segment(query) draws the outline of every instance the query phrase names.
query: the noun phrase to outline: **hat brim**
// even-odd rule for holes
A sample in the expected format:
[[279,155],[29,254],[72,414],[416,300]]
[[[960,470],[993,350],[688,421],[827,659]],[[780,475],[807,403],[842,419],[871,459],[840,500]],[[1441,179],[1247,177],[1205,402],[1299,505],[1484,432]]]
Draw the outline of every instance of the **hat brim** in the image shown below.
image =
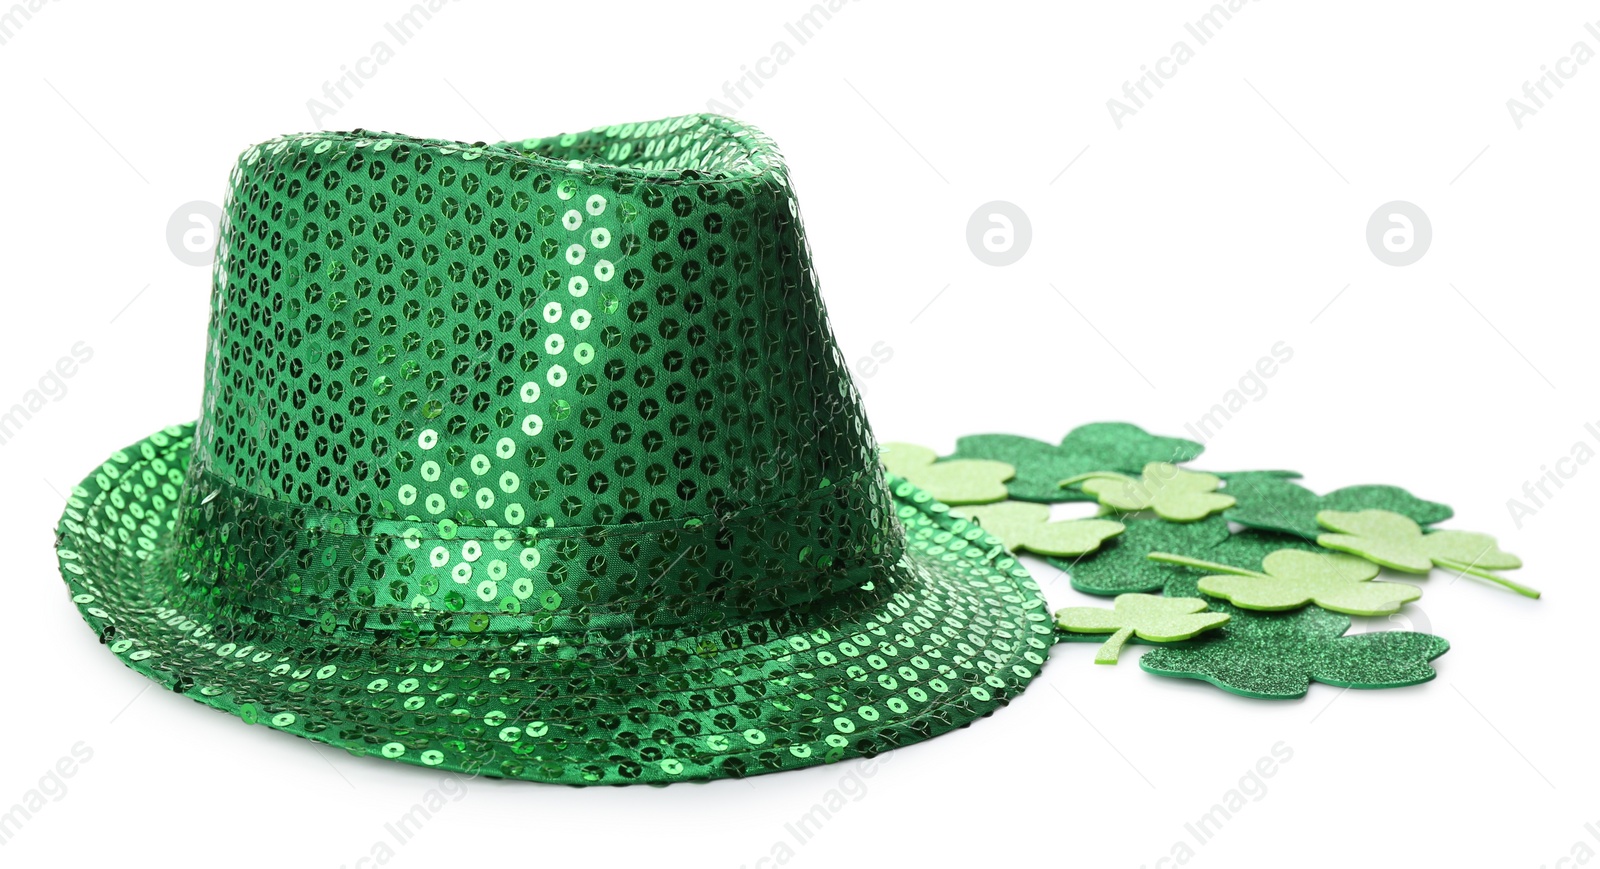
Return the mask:
[[559,637],[555,655],[543,655],[552,639],[529,635],[499,648],[331,646],[288,625],[270,641],[241,647],[212,635],[214,615],[180,594],[171,561],[178,498],[194,435],[192,424],[167,428],[114,455],[74,489],[56,534],[61,571],[85,620],[125,665],[196,701],[255,723],[366,755],[470,774],[577,785],[675,782],[755,775],[878,754],[962,727],[1008,703],[1040,672],[1053,639],[1049,612],[1032,577],[993,537],[904,481],[890,478],[891,493],[909,544],[899,564],[867,584],[758,624],[724,625],[702,635],[641,631],[628,638],[623,657],[590,654]]

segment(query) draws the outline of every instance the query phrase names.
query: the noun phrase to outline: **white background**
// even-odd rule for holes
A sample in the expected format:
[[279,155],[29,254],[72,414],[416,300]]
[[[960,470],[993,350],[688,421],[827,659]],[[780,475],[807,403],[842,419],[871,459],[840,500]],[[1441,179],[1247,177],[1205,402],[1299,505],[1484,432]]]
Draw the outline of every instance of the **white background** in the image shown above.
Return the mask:
[[[993,718],[881,760],[857,797],[801,845],[784,828],[861,768],[854,763],[709,785],[587,790],[475,781],[388,860],[391,866],[535,865],[759,866],[783,842],[789,866],[894,864],[1154,866],[1184,839],[1201,867],[1345,862],[1536,867],[1600,846],[1594,729],[1596,467],[1584,466],[1519,528],[1506,503],[1588,435],[1595,407],[1598,61],[1586,64],[1518,130],[1505,103],[1581,41],[1600,51],[1600,4],[1249,3],[1204,47],[1182,26],[1205,13],[1206,3],[848,3],[802,45],[787,29],[808,3],[450,3],[403,46],[384,30],[409,4],[60,2],[45,4],[0,46],[6,124],[0,246],[9,328],[0,347],[0,408],[19,400],[78,341],[94,356],[1,450],[7,534],[0,812],[81,742],[94,754],[0,852],[6,866],[161,860],[353,867],[440,778],[436,772],[349,755],[238,722],[148,685],[96,643],[63,593],[50,544],[63,493],[113,450],[198,412],[209,271],[182,263],[167,244],[167,221],[184,202],[221,199],[233,157],[249,143],[315,126],[306,103],[349,66],[373,73],[322,125],[482,141],[701,111],[713,97],[774,136],[792,163],[834,328],[852,360],[883,344],[893,358],[861,382],[878,436],[949,450],[959,434],[1008,431],[1053,440],[1083,421],[1126,420],[1177,436],[1280,340],[1295,356],[1211,441],[1197,468],[1297,468],[1315,489],[1387,481],[1456,507],[1451,527],[1491,532],[1528,564],[1517,577],[1547,591],[1541,602],[1436,573],[1411,618],[1453,642],[1431,684],[1367,693],[1316,685],[1302,702],[1261,702],[1140,671],[1133,646],[1119,667],[1094,667],[1092,645],[1058,646],[1041,680]],[[1363,238],[1372,211],[1396,198],[1416,203],[1432,218],[1432,248],[1408,268],[1380,264]],[[969,216],[991,199],[1016,203],[1032,220],[1032,248],[1008,268],[981,264],[964,239]],[[1185,830],[1279,742],[1294,752],[1265,790],[1201,846]],[[1195,56],[1118,130],[1105,103],[1182,39]],[[773,73],[739,106],[721,95],[747,66]],[[1053,606],[1087,601],[1039,564]],[[387,64],[363,63],[380,39],[395,51]],[[765,61],[780,40],[793,52],[781,65]]]

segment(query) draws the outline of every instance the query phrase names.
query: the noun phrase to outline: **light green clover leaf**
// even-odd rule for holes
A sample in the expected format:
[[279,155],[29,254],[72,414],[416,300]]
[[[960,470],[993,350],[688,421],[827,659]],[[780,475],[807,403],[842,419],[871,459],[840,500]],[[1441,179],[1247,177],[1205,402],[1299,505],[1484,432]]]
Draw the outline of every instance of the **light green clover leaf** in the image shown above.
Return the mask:
[[1063,630],[1076,633],[1111,633],[1111,637],[1098,650],[1095,660],[1097,664],[1116,664],[1122,647],[1135,634],[1142,640],[1154,642],[1172,642],[1188,639],[1230,621],[1228,614],[1206,612],[1207,602],[1197,598],[1170,598],[1154,595],[1133,593],[1116,596],[1112,610],[1095,607],[1072,607],[1059,610],[1055,615],[1057,626]]
[[1047,505],[1027,502],[1008,501],[998,504],[964,507],[954,512],[975,520],[987,531],[1001,540],[1009,551],[1024,549],[1041,555],[1060,556],[1077,556],[1093,551],[1105,540],[1122,532],[1126,526],[1119,522],[1099,519],[1049,521],[1050,509]]
[[1192,522],[1233,506],[1236,500],[1231,496],[1215,493],[1221,484],[1221,478],[1208,473],[1188,471],[1166,462],[1151,462],[1144,467],[1141,477],[1137,479],[1113,472],[1095,472],[1065,479],[1059,484],[1063,487],[1078,484],[1084,492],[1094,495],[1103,506],[1122,512],[1152,510],[1164,520],[1176,522]]
[[980,459],[961,459],[937,462],[937,454],[928,448],[912,444],[890,443],[882,445],[880,460],[888,472],[905,479],[937,500],[949,505],[986,503],[1000,501],[1007,497],[1005,482],[1015,476],[1015,468],[1003,462]]
[[1371,581],[1379,574],[1378,565],[1349,555],[1315,553],[1285,548],[1267,555],[1262,563],[1264,573],[1167,553],[1150,553],[1149,559],[1217,572],[1199,579],[1197,586],[1200,592],[1227,600],[1243,609],[1273,611],[1297,609],[1311,603],[1326,609],[1351,615],[1374,616],[1395,613],[1404,604],[1420,597],[1422,591],[1409,584]]
[[1317,512],[1317,521],[1331,532],[1319,536],[1316,541],[1323,547],[1360,556],[1378,565],[1412,573],[1425,573],[1438,566],[1495,582],[1526,596],[1538,599],[1540,592],[1489,571],[1519,568],[1523,564],[1517,556],[1500,550],[1493,536],[1473,532],[1446,530],[1424,533],[1418,524],[1407,516],[1385,510],[1331,511]]

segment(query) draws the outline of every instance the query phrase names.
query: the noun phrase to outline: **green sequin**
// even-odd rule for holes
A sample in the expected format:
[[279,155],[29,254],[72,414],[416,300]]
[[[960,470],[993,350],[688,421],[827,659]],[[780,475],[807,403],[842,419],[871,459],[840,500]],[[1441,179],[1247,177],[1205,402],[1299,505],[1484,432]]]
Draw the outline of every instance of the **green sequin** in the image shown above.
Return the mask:
[[362,132],[294,135],[250,148],[237,163],[219,242],[200,418],[120,451],[75,489],[57,532],[61,570],[86,620],[129,666],[188,696],[251,721],[362,753],[433,767],[568,784],[664,782],[757,774],[881,752],[965,725],[1006,703],[1036,676],[1054,637],[1037,585],[995,539],[905,482],[886,476],[822,306],[787,171],[770,139],[728,118],[692,116],[493,146]]

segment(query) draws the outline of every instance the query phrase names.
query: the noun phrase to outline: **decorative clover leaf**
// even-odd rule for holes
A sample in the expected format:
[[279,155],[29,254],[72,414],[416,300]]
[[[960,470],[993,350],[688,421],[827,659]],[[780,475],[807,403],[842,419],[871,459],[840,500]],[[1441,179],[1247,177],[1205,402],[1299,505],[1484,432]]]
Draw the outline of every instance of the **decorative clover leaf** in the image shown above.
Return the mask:
[[1316,520],[1316,514],[1323,510],[1352,511],[1368,509],[1384,509],[1407,516],[1425,526],[1449,519],[1454,514],[1449,506],[1417,498],[1403,488],[1384,485],[1361,485],[1342,488],[1320,496],[1302,486],[1284,479],[1254,474],[1241,474],[1227,477],[1227,492],[1238,498],[1238,504],[1227,512],[1228,520],[1250,527],[1284,532],[1315,540],[1323,531]]
[[1243,487],[1290,481],[1300,478],[1304,475],[1292,470],[1250,470],[1246,471],[1213,471],[1209,472],[1221,478],[1226,483],[1225,490],[1237,496],[1239,493],[1232,490]]
[[[1066,572],[1075,590],[1096,595],[1112,596],[1123,593],[1164,591],[1169,597],[1195,596],[1199,571],[1147,559],[1150,552],[1180,552],[1250,569],[1259,569],[1265,556],[1282,549],[1326,552],[1314,543],[1289,535],[1251,529],[1229,534],[1227,521],[1218,514],[1192,523],[1171,523],[1152,517],[1146,519],[1136,514],[1119,518],[1125,525],[1124,533],[1107,541],[1097,551],[1076,559],[1046,558],[1048,562]],[[1175,583],[1184,590],[1175,592]]]
[[1009,551],[1024,549],[1041,555],[1074,556],[1094,551],[1106,539],[1122,533],[1125,526],[1120,522],[1097,519],[1049,521],[1050,509],[1047,505],[1013,501],[998,504],[964,507],[955,512],[975,520],[987,531],[1000,539]]
[[1013,477],[1017,471],[1011,465],[997,461],[973,459],[965,459],[936,462],[937,454],[928,448],[912,444],[891,443],[882,445],[880,460],[887,471],[905,479],[937,500],[951,505],[996,502],[1007,497],[1005,481]]
[[1160,591],[1178,570],[1145,558],[1151,551],[1174,551],[1206,554],[1229,537],[1227,521],[1220,516],[1214,516],[1192,523],[1171,523],[1157,519],[1125,517],[1125,533],[1108,540],[1091,555],[1074,560],[1047,558],[1049,563],[1067,572],[1073,589],[1086,593],[1111,596],[1126,593]]
[[1115,598],[1113,610],[1094,607],[1072,607],[1059,610],[1055,614],[1057,626],[1064,631],[1083,633],[1112,633],[1111,637],[1100,647],[1095,659],[1096,664],[1116,664],[1123,645],[1136,634],[1140,639],[1153,642],[1173,642],[1190,638],[1228,622],[1230,617],[1226,614],[1206,612],[1206,601],[1196,598],[1170,598],[1144,594],[1123,594]]
[[1151,553],[1149,559],[1215,572],[1200,579],[1196,587],[1205,594],[1226,599],[1241,608],[1268,611],[1295,610],[1312,602],[1325,609],[1354,615],[1373,616],[1397,612],[1402,605],[1421,596],[1420,589],[1402,583],[1372,582],[1379,572],[1377,565],[1348,555],[1319,554],[1293,550],[1283,550],[1267,555],[1263,561],[1264,573],[1167,553]]
[[1140,661],[1141,668],[1156,675],[1203,680],[1235,694],[1265,699],[1290,699],[1304,696],[1311,681],[1351,688],[1385,688],[1406,686],[1428,681],[1437,674],[1428,663],[1450,649],[1447,641],[1431,634],[1396,631],[1340,636],[1350,627],[1350,617],[1313,606],[1290,612],[1246,614],[1225,604],[1214,604],[1215,608],[1234,617],[1214,635],[1184,648],[1159,648],[1146,653]]
[[1008,483],[1010,497],[1019,500],[1047,503],[1093,499],[1079,490],[1059,488],[1058,480],[1095,471],[1137,473],[1150,461],[1163,461],[1179,464],[1192,460],[1204,450],[1200,444],[1190,440],[1152,435],[1136,425],[1118,422],[1088,423],[1074,429],[1063,438],[1059,446],[1021,436],[1001,434],[972,435],[958,439],[956,452],[949,459],[980,459],[1002,461],[1015,467],[1017,476]]
[[1361,556],[1374,563],[1397,570],[1415,573],[1427,573],[1434,565],[1495,582],[1528,597],[1539,598],[1541,592],[1490,572],[1494,569],[1515,569],[1523,564],[1517,556],[1500,550],[1495,539],[1490,535],[1472,532],[1445,530],[1425,534],[1417,523],[1406,516],[1383,510],[1364,510],[1356,512],[1322,511],[1317,514],[1318,523],[1333,532],[1320,535],[1317,540],[1322,547]]
[[[1206,555],[1211,560],[1251,570],[1263,570],[1265,559],[1276,552],[1286,549],[1310,553],[1324,553],[1323,549],[1310,541],[1284,534],[1247,528],[1232,535]],[[1198,581],[1199,576],[1194,571],[1184,570]]]
[[1080,484],[1083,491],[1095,495],[1102,505],[1121,512],[1152,510],[1163,519],[1175,522],[1193,522],[1232,506],[1236,502],[1232,496],[1215,493],[1222,481],[1215,475],[1184,470],[1165,462],[1153,462],[1146,465],[1139,480],[1111,472],[1094,472],[1062,480],[1060,486]]

